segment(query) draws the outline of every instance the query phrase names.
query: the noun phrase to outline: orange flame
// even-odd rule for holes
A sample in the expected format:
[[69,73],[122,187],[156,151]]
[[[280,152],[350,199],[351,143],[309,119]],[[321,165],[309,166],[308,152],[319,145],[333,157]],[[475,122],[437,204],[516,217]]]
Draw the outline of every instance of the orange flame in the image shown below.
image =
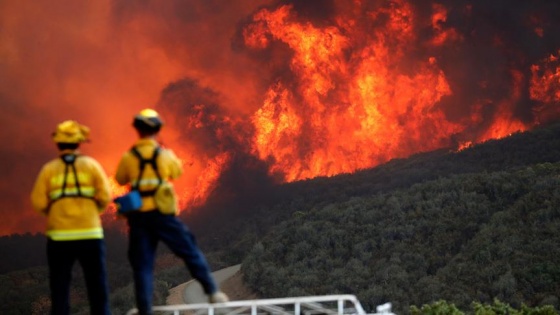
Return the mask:
[[[353,1],[354,10],[344,10],[333,19],[331,25],[315,25],[298,16],[291,5],[284,5],[274,9],[263,9],[254,14],[252,22],[244,28],[243,34],[246,46],[255,50],[268,49],[274,42],[284,44],[291,52],[289,63],[291,78],[289,82],[281,77],[269,87],[261,107],[254,114],[251,120],[255,131],[251,151],[261,159],[270,162],[270,173],[285,175],[285,180],[291,181],[320,176],[329,176],[375,166],[390,159],[452,145],[455,134],[460,136],[459,149],[464,148],[478,142],[505,137],[515,132],[526,130],[538,123],[538,119],[520,119],[516,113],[518,104],[525,101],[527,81],[525,71],[512,66],[509,72],[509,80],[501,83],[510,90],[500,98],[482,96],[471,105],[469,115],[452,119],[440,102],[454,94],[446,75],[439,65],[438,57],[432,55],[420,59],[410,47],[419,41],[420,27],[411,3],[404,0],[396,0],[361,14],[363,2]],[[552,56],[540,65],[533,66],[530,92],[531,98],[545,103],[549,111],[556,110],[554,117],[558,117],[557,106],[549,105],[560,100],[560,70],[556,56]],[[432,48],[466,40],[456,29],[447,25],[447,8],[440,4],[433,4],[430,25],[432,37],[424,43]],[[496,49],[507,49],[505,39],[495,33],[486,37]],[[480,90],[486,92],[498,85],[485,79],[479,83]],[[473,11],[473,6],[466,6],[464,13],[469,17]]]
[[188,208],[204,204],[209,195],[215,187],[217,180],[230,159],[231,158],[229,153],[224,152],[217,155],[214,159],[210,160],[205,168],[200,175],[193,191],[185,192],[180,195],[180,204],[181,208]]
[[[320,28],[307,23],[298,22],[292,14],[290,6],[282,6],[277,11],[262,10],[254,16],[254,23],[245,29],[246,44],[254,48],[262,48],[269,43],[269,38],[285,43],[294,51],[290,66],[299,83],[297,90],[290,89],[280,82],[270,87],[263,105],[254,115],[252,121],[256,131],[252,151],[262,159],[272,159],[271,173],[280,172],[286,174],[285,179],[290,181],[324,175],[328,176],[373,166],[394,157],[400,157],[419,149],[428,150],[442,146],[450,135],[460,130],[459,125],[445,119],[445,115],[436,105],[441,98],[452,93],[446,78],[438,67],[436,58],[432,57],[415,65],[413,70],[400,71],[396,69],[405,52],[405,45],[414,35],[412,10],[407,3],[397,1],[399,6],[383,12],[371,13],[373,19],[383,13],[388,15],[387,28],[376,31],[375,39],[348,55],[347,49],[361,34],[351,26],[357,23],[352,17],[342,17],[336,26]],[[389,41],[397,41],[396,46],[389,46]]]

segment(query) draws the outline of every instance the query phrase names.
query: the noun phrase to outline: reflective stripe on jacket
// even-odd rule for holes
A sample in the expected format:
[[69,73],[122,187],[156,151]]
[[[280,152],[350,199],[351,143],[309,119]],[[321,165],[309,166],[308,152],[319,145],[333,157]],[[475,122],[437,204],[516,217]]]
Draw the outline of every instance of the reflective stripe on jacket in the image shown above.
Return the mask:
[[71,240],[97,239],[103,238],[103,230],[100,226],[96,228],[86,229],[79,229],[71,230],[73,229],[63,230],[55,230],[47,231],[46,235],[50,238],[54,240],[60,241]]
[[[129,150],[123,154],[119,164],[115,176],[116,181],[121,185],[132,185],[137,182],[140,169],[140,162],[136,156]],[[182,164],[179,158],[169,149],[162,148],[156,160],[158,171],[163,181],[177,178],[183,173]],[[150,165],[146,165],[138,185],[140,191],[148,191],[156,188],[159,182],[156,174]],[[154,153],[154,149],[160,144],[154,139],[150,138],[138,139],[134,145],[142,156],[146,159],[150,159]],[[157,208],[155,204],[153,196],[144,196],[142,199],[142,206],[140,211],[149,211]]]
[[93,198],[95,195],[95,188],[93,187],[80,187],[79,191],[77,187],[74,187],[70,188],[65,188],[64,191],[61,189],[56,189],[50,192],[48,197],[52,200],[56,200],[62,197],[64,192],[64,196],[79,196]]
[[[80,155],[74,163],[78,180],[77,186],[72,169],[68,172],[63,196],[62,190],[66,165],[60,158],[54,159],[45,164],[38,175],[31,194],[31,203],[35,210],[47,216],[47,228],[46,235],[53,240],[61,241],[72,240],[97,239],[103,238],[103,231],[99,214],[107,207],[111,199],[108,178],[100,164],[91,157]],[[68,150],[60,154],[77,153]],[[81,194],[78,195],[78,186]]]

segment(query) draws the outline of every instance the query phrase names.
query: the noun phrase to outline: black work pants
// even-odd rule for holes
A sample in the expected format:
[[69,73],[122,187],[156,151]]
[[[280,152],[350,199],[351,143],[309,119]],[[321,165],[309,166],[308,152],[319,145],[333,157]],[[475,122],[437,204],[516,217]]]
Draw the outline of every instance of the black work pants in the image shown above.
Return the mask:
[[54,241],[49,239],[47,242],[47,254],[49,269],[51,297],[51,301],[52,305],[51,310],[51,315],[66,315],[70,314],[70,286],[73,266],[76,259],[80,264],[83,271],[88,294],[91,315],[106,315],[110,314],[108,294],[108,287],[106,275],[105,256],[105,244],[103,239],[80,240],[70,241]]

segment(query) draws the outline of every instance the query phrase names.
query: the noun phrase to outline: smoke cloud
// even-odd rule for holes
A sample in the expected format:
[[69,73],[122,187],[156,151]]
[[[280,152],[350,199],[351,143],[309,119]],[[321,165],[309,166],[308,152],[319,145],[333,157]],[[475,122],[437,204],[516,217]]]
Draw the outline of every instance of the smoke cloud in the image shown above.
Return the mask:
[[[163,90],[171,83],[190,77],[212,87],[228,100],[227,104],[232,110],[250,112],[257,106],[258,80],[251,80],[256,66],[251,64],[248,57],[238,56],[229,49],[237,23],[266,1],[136,1],[106,0],[91,2],[77,2],[68,0],[51,3],[20,1],[1,1],[0,6],[0,74],[1,139],[6,145],[2,148],[0,167],[6,178],[0,184],[1,215],[5,218],[0,225],[0,235],[14,233],[37,232],[43,229],[44,219],[31,210],[28,196],[35,178],[43,163],[57,155],[50,136],[57,123],[67,119],[75,119],[91,128],[91,142],[82,146],[82,152],[96,157],[111,176],[122,153],[129,148],[135,138],[131,125],[133,115],[144,107],[155,107]],[[162,138],[170,147],[176,133],[170,127],[162,131]]]

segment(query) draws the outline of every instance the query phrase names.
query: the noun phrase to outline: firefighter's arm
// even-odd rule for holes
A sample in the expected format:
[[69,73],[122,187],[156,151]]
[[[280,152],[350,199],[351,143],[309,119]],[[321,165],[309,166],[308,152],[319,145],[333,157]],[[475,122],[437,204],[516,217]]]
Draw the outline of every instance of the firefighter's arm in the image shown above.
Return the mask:
[[170,178],[175,179],[181,176],[183,172],[183,167],[182,162],[175,154],[172,150],[166,148],[166,152],[169,158],[170,164],[169,162],[169,166]]
[[94,173],[95,183],[95,200],[97,204],[100,211],[103,211],[108,205],[111,201],[111,193],[109,185],[109,181],[107,176],[101,165],[96,161],[92,159],[92,164]]
[[126,152],[122,157],[119,163],[115,174],[115,178],[116,182],[120,185],[125,185],[130,183],[130,172],[128,171],[128,167],[130,156],[128,152]]
[[47,172],[44,166],[38,176],[33,187],[30,197],[31,197],[31,203],[33,208],[38,212],[46,215],[48,208],[49,204],[48,189],[47,185],[48,183]]

